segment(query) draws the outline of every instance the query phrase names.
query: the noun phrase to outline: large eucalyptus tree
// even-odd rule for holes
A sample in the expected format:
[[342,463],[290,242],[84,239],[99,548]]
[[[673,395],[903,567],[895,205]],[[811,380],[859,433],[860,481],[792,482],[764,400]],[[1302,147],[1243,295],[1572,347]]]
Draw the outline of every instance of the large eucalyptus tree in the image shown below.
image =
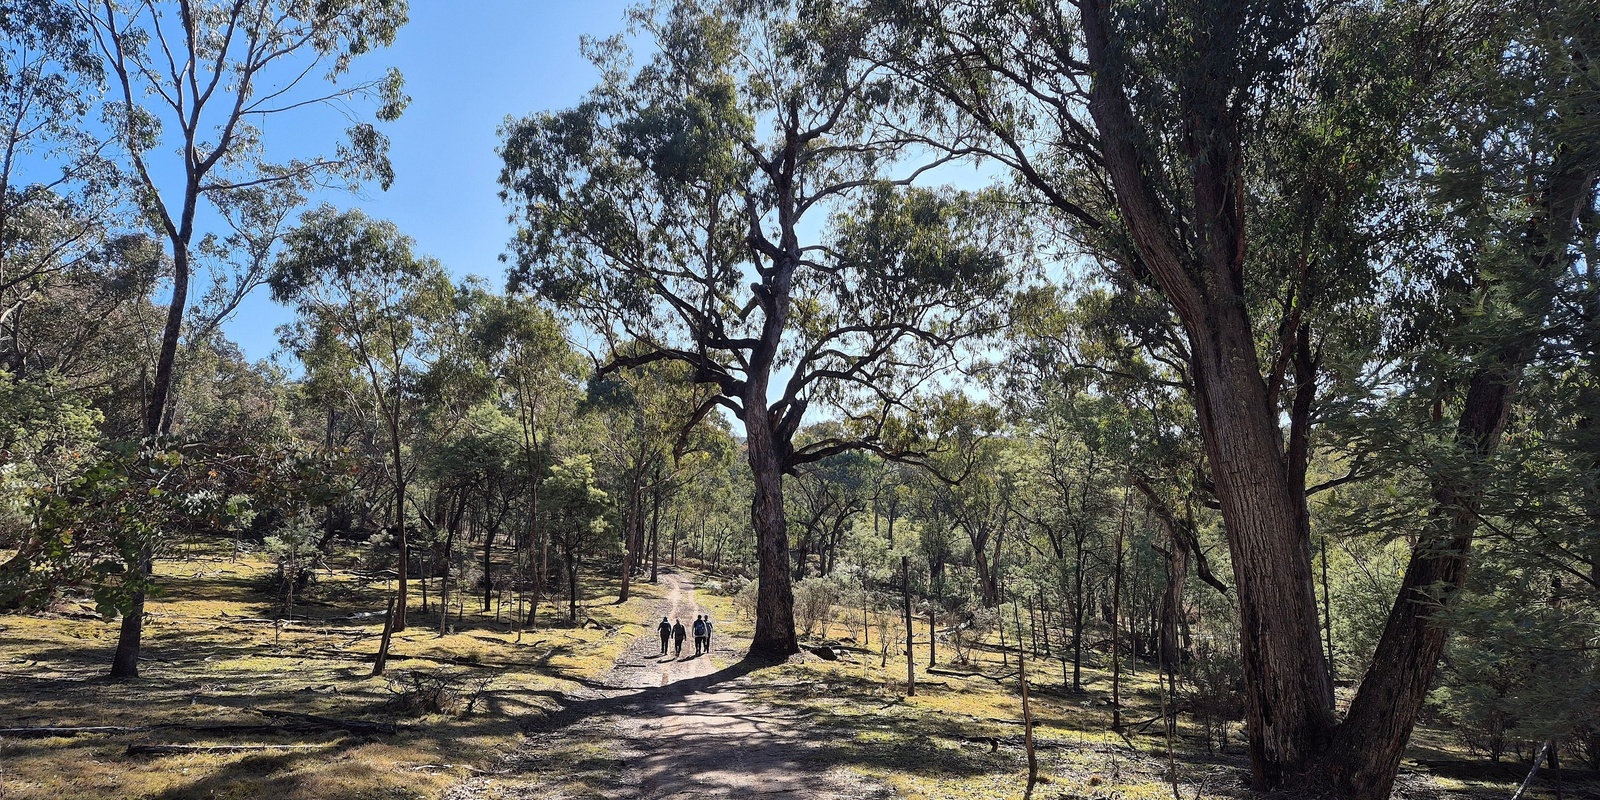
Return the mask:
[[[1161,346],[1181,367],[1198,416],[1211,489],[1224,517],[1236,587],[1254,784],[1267,789],[1306,779],[1358,797],[1386,797],[1447,635],[1435,617],[1462,581],[1476,520],[1477,470],[1500,439],[1522,367],[1538,348],[1560,275],[1574,259],[1576,225],[1593,207],[1597,165],[1593,138],[1579,135],[1573,121],[1593,114],[1593,3],[1532,2],[1501,10],[1468,3],[1321,6],[1296,0],[1164,4],[1124,0],[1001,3],[888,0],[880,6],[917,44],[885,56],[946,103],[920,131],[936,130],[939,112],[961,121],[954,134],[932,134],[1001,162],[1061,215],[1073,239],[1113,265],[1120,286],[1155,290],[1170,308],[1179,335]],[[1346,720],[1336,728],[1330,674],[1320,649],[1310,552],[1307,473],[1315,425],[1385,381],[1394,393],[1396,374],[1418,380],[1434,417],[1409,420],[1413,430],[1434,430],[1449,410],[1454,469],[1433,472],[1434,503],[1376,657]],[[1478,203],[1437,202],[1456,179],[1476,187]],[[1374,373],[1372,364],[1439,365],[1442,352],[1450,368]],[[1372,448],[1400,449],[1411,438],[1391,436]],[[1406,317],[1441,337],[1410,335]]]
[[[880,28],[847,2],[690,2],[636,12],[633,20],[652,47],[648,62],[635,69],[621,37],[588,46],[604,80],[575,108],[514,121],[504,129],[502,192],[520,222],[511,281],[540,291],[600,334],[609,347],[603,370],[667,361],[680,361],[715,392],[691,414],[691,421],[722,407],[741,420],[755,490],[751,513],[758,544],[760,593],[752,651],[779,657],[796,651],[782,476],[800,465],[854,448],[884,448],[885,427],[918,386],[952,365],[960,342],[991,327],[1004,278],[995,206],[955,193],[897,188],[958,154],[929,155],[880,119],[912,99],[878,62],[858,57]],[[826,405],[850,423],[847,434],[796,446],[794,438],[812,405]]]

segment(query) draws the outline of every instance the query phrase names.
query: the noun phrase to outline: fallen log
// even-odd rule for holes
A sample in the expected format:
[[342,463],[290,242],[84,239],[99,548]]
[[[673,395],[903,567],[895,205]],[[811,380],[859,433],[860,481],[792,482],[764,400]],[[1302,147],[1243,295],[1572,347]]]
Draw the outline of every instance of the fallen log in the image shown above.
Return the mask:
[[85,734],[115,734],[150,731],[153,726],[44,726],[35,727],[0,728],[0,737],[23,738],[73,737]]
[[[959,740],[969,744],[981,744],[990,746],[990,752],[997,752],[999,746],[1018,747],[1023,747],[1025,743],[1023,737],[964,737]],[[1036,740],[1034,744],[1035,749],[1045,750],[1067,749],[1073,747],[1072,743],[1052,740]]]
[[984,678],[1002,684],[1017,677],[1017,673],[1013,672],[996,676],[977,671],[964,671],[947,669],[929,666],[926,671],[930,674],[966,678]]
[[142,743],[128,745],[125,755],[168,755],[198,753],[208,754],[215,753],[249,752],[262,751],[302,751],[327,749],[330,745],[324,744],[240,745],[187,745]]
[[366,733],[395,734],[399,728],[393,723],[331,718],[297,712],[251,707],[250,711],[277,719],[297,720],[301,723],[319,726],[327,729],[342,730],[353,733]]

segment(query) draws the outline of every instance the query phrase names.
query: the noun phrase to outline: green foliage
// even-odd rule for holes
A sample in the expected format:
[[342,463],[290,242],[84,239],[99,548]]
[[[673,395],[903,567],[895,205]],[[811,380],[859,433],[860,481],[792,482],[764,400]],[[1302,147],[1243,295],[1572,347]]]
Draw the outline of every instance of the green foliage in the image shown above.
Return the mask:
[[98,427],[103,420],[102,415],[68,387],[66,381],[51,373],[26,382],[18,382],[11,373],[0,370],[0,453],[5,454],[0,466],[0,537],[13,543],[21,539],[31,525],[32,497],[48,493],[72,482],[100,458]]
[[595,485],[595,473],[592,461],[588,456],[573,456],[552,467],[551,476],[541,484],[541,514],[551,537],[573,561],[592,551],[603,549],[608,540],[604,535],[611,529],[606,518],[610,508],[610,497]]
[[220,457],[194,446],[117,444],[70,482],[34,496],[35,533],[19,555],[26,559],[22,569],[0,576],[0,604],[43,604],[59,587],[81,585],[91,589],[99,612],[108,616],[128,610],[133,593],[148,593],[157,587],[142,562],[172,543],[173,531],[219,531],[247,525],[254,512],[248,497],[229,493],[221,470],[239,470],[241,461]]

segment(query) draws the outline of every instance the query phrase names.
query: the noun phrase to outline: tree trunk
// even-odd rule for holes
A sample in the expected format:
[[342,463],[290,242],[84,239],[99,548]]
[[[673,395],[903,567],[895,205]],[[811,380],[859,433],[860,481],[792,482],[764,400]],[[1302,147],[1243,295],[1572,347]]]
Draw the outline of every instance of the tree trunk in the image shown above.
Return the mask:
[[[111,678],[128,679],[139,677],[138,663],[141,649],[145,601],[145,592],[137,591],[132,594],[129,608],[121,619],[118,640],[113,658]],[[153,560],[147,548],[139,557],[137,568],[140,577],[147,578],[153,573]]]
[[483,555],[483,575],[482,579],[484,584],[483,605],[483,611],[487,612],[491,608],[493,596],[492,563],[492,544],[495,534],[495,527],[486,525]]
[[636,544],[642,530],[642,497],[643,466],[639,465],[632,472],[629,483],[626,515],[625,534],[623,538],[624,550],[622,561],[621,580],[618,602],[625,602],[630,598],[631,581],[639,551]]
[[577,578],[578,566],[572,550],[568,549],[566,555],[569,590],[569,623],[575,625],[577,621]]
[[1121,733],[1120,687],[1121,683],[1120,630],[1121,603],[1124,565],[1124,542],[1128,520],[1130,497],[1124,503],[1122,518],[1114,542],[1115,550],[1110,624],[1111,628],[1111,645],[1110,656],[1112,668],[1112,685],[1111,702],[1113,718],[1112,730]]
[[[1146,133],[1135,117],[1121,79],[1125,56],[1114,40],[1110,4],[1089,0],[1082,16],[1088,62],[1106,77],[1095,80],[1088,102],[1120,213],[1142,262],[1181,318],[1189,347],[1195,402],[1205,450],[1228,537],[1237,590],[1247,723],[1254,786],[1269,789],[1302,770],[1326,748],[1332,733],[1331,684],[1322,653],[1304,511],[1304,487],[1295,485],[1285,461],[1278,410],[1262,374],[1244,295],[1245,238],[1241,138],[1226,80],[1200,80],[1184,88],[1187,189],[1192,190],[1192,218],[1205,221],[1193,231],[1175,230],[1149,181],[1151,172],[1137,144]],[[1196,68],[1227,74],[1239,59],[1235,34],[1245,27],[1243,7],[1218,4],[1200,23],[1214,39],[1192,53]]]
[[752,507],[752,521],[757,540],[758,582],[757,610],[751,652],[772,658],[784,658],[799,651],[793,617],[793,594],[790,580],[787,526],[783,501],[782,472],[769,414],[761,402],[748,404],[751,410],[747,414],[747,456],[754,480]]
[[[171,421],[167,413],[174,376],[176,356],[187,300],[191,272],[187,244],[192,221],[194,200],[189,196],[186,203],[182,234],[173,240],[173,289],[163,330],[154,379],[145,409],[144,431],[147,437],[156,437],[166,433]],[[112,678],[125,679],[138,677],[138,662],[142,639],[145,593],[139,590],[132,594],[129,609],[121,621],[111,672]],[[131,568],[128,580],[145,581],[150,575],[154,562],[147,547]]]
[[1084,575],[1086,564],[1086,557],[1083,537],[1079,536],[1076,543],[1074,565],[1074,603],[1072,619],[1073,653],[1072,692],[1082,692],[1082,647],[1085,618],[1086,599],[1084,589]]
[[906,669],[907,673],[907,696],[915,696],[914,658],[913,637],[914,633],[911,609],[911,589],[909,581],[909,556],[902,556],[902,585],[903,607],[905,634]]
[[650,545],[651,555],[650,576],[649,580],[653,584],[658,583],[659,565],[659,537],[661,502],[662,498],[660,470],[658,466],[656,477],[656,482],[652,492],[652,508],[650,530]]
[[393,632],[404,632],[407,622],[409,549],[406,527],[406,482],[404,477],[398,418],[400,397],[395,394],[395,410],[389,421],[391,443],[391,455],[395,486],[395,526],[397,533],[398,565],[398,582]]

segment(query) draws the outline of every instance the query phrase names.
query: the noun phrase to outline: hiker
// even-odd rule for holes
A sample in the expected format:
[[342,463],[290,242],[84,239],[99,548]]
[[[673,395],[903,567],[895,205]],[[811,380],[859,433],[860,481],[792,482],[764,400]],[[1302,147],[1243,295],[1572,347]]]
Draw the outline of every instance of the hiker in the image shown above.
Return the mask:
[[686,637],[686,630],[679,620],[675,622],[671,629],[675,647],[674,657],[681,657],[682,646]]
[[712,623],[708,615],[704,615],[704,644],[706,653],[709,654],[711,646]]
[[672,634],[672,628],[666,617],[664,617],[658,627],[658,630],[661,642],[661,655],[665,656],[667,653],[669,639]]
[[706,634],[705,630],[704,615],[695,617],[693,625],[695,656],[699,656],[703,649]]

